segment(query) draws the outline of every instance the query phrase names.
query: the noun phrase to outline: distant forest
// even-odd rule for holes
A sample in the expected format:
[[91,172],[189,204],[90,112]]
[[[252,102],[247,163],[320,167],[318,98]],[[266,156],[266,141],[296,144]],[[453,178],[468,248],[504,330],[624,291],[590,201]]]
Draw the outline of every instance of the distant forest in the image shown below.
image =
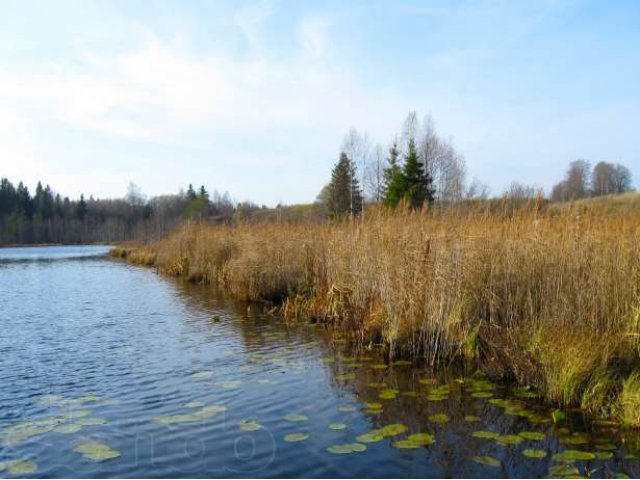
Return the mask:
[[[467,183],[465,160],[450,141],[439,136],[429,115],[421,124],[414,112],[410,112],[400,133],[387,148],[371,144],[367,134],[353,129],[346,135],[336,163],[331,172],[327,172],[328,181],[313,204],[285,206],[279,205],[274,208],[261,207],[251,202],[234,202],[228,194],[210,193],[202,186],[197,190],[191,185],[177,194],[157,196],[147,199],[135,184],[130,184],[126,195],[119,199],[96,199],[82,195],[76,201],[63,196],[39,182],[33,195],[21,181],[16,186],[5,178],[0,179],[0,245],[44,243],[68,244],[73,243],[110,243],[126,241],[147,241],[159,238],[187,220],[211,223],[227,223],[240,221],[259,222],[317,221],[357,217],[370,205],[383,205],[392,209],[403,203],[414,209],[434,204],[440,208],[489,198],[489,188],[477,180]],[[563,179],[552,188],[548,201],[561,202],[599,196],[621,194],[632,190],[632,177],[628,168],[620,164],[601,161],[592,168],[591,163],[584,160],[577,160],[570,163]],[[545,197],[544,191],[536,186],[513,182],[497,198],[522,200]]]
[[130,184],[126,197],[119,199],[96,199],[82,195],[75,201],[54,192],[49,185],[44,186],[39,182],[33,195],[21,181],[16,186],[3,177],[0,181],[0,245],[44,243],[66,244],[75,243],[110,243],[128,240],[145,241],[160,237],[188,219],[205,220],[212,222],[228,222],[235,218],[246,217],[257,211],[267,209],[248,202],[234,203],[227,194],[214,193],[212,198],[203,186],[196,191],[190,184],[186,191],[176,194],[153,197],[147,200],[134,184]]

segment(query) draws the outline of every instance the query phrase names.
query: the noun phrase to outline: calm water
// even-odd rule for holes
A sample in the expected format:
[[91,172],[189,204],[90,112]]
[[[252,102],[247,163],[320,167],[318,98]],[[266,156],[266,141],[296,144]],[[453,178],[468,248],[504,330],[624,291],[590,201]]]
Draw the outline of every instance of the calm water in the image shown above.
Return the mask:
[[[427,369],[402,363],[388,366],[376,355],[376,349],[358,354],[348,351],[342,340],[316,325],[286,326],[278,317],[225,300],[208,288],[188,285],[156,275],[152,270],[130,266],[104,257],[105,247],[0,248],[0,476],[79,477],[507,477],[577,474],[605,477],[640,475],[636,438],[609,425],[589,423],[577,412],[569,412],[564,422],[552,423],[549,409],[541,406],[529,391],[506,391],[479,376],[455,374],[436,376]],[[576,449],[586,460],[559,459],[553,454]],[[525,452],[545,458],[527,458]],[[409,438],[412,433],[432,434]]]

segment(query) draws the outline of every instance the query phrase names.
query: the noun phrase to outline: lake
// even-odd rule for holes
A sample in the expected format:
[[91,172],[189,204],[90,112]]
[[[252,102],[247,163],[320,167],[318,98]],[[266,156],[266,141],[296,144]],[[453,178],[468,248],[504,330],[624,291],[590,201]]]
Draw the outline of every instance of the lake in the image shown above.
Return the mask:
[[351,351],[343,338],[320,325],[309,323],[288,324],[265,308],[231,301],[212,288],[184,283],[157,275],[154,271],[106,258],[107,246],[0,248],[0,477],[415,477],[532,477],[586,475],[598,477],[640,476],[638,436],[606,422],[595,422],[574,410],[552,419],[553,409],[540,403],[532,391],[496,385],[478,373],[448,371],[437,374],[425,367],[401,361],[386,363],[375,345],[363,351]]

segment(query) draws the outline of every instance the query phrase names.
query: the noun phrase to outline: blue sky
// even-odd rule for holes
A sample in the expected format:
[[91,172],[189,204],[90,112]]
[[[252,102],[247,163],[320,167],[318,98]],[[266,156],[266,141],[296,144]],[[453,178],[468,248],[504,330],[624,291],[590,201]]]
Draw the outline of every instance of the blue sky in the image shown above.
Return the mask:
[[373,140],[387,147],[410,109],[433,117],[441,137],[450,138],[467,163],[469,179],[478,178],[498,195],[513,179],[550,189],[573,159],[617,161],[631,168],[636,186],[640,177],[640,2],[560,0],[516,1],[337,1],[333,2],[289,1],[43,1],[3,0],[0,4],[0,175],[34,185],[40,178],[65,195],[93,194],[100,197],[123,196],[131,180],[148,195],[171,193],[191,183],[269,205],[312,201],[328,178],[344,136],[351,126],[366,131]]

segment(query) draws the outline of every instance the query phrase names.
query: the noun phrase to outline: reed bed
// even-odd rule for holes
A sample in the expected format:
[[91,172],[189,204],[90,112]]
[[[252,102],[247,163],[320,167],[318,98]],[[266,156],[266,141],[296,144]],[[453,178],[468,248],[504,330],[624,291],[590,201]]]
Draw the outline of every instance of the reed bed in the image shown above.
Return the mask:
[[362,220],[320,223],[270,223],[217,226],[187,224],[159,242],[135,248],[114,249],[113,255],[127,257],[130,262],[152,265],[167,274],[221,285],[239,300],[276,302],[288,319],[314,319],[326,322],[361,345],[382,344],[390,357],[405,356],[421,359],[433,365],[456,360],[485,371],[493,376],[535,388],[546,400],[561,405],[577,405],[596,413],[614,415],[627,424],[640,425],[640,212],[636,197],[613,204],[605,200],[552,206],[537,201],[522,205],[481,203],[438,211],[367,211]]

